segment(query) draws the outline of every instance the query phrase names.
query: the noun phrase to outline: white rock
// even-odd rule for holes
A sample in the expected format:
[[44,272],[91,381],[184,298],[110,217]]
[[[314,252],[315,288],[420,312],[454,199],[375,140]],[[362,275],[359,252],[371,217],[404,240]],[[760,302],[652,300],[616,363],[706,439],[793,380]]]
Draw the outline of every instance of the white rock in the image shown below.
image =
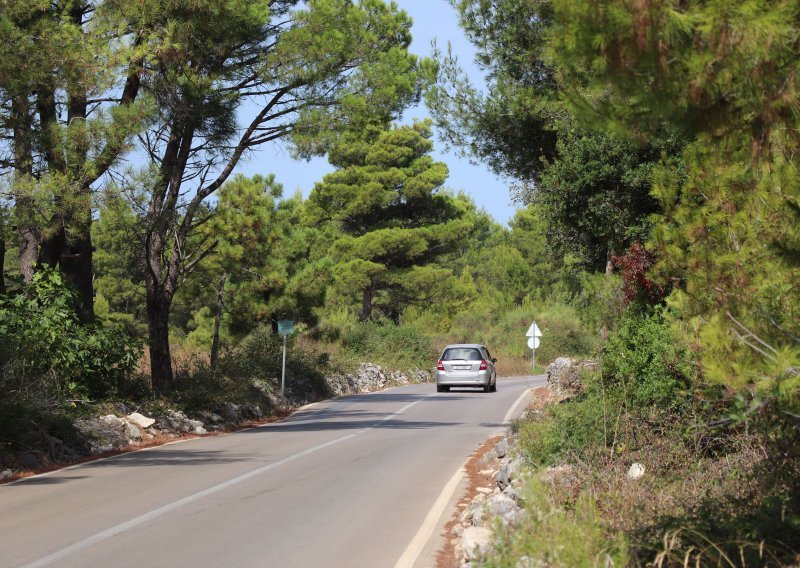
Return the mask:
[[494,447],[494,452],[497,457],[501,459],[507,455],[508,449],[508,444],[507,440],[503,437]]
[[488,550],[491,545],[492,530],[481,527],[469,527],[464,530],[462,537],[462,543],[465,559],[469,561],[477,558]]
[[642,464],[638,463],[633,463],[629,469],[627,475],[628,478],[634,480],[641,478],[645,472],[645,468]]
[[130,440],[136,441],[140,441],[142,438],[142,434],[139,428],[134,424],[130,422],[125,421],[124,423],[125,433]]
[[155,423],[155,419],[147,417],[137,412],[135,412],[130,414],[126,417],[127,421],[133,424],[139,428],[144,429],[148,428]]
[[4,480],[10,478],[13,474],[12,470],[8,469],[1,471],[0,474],[0,480]]
[[501,493],[494,495],[488,499],[485,506],[487,507],[489,513],[495,516],[502,516],[509,512],[517,509],[518,507],[515,501],[510,497],[504,494]]
[[110,426],[119,427],[123,426],[123,421],[115,415],[111,414],[101,418],[102,421]]
[[477,491],[484,494],[490,494],[493,492],[491,488],[480,487],[476,489],[478,490]]

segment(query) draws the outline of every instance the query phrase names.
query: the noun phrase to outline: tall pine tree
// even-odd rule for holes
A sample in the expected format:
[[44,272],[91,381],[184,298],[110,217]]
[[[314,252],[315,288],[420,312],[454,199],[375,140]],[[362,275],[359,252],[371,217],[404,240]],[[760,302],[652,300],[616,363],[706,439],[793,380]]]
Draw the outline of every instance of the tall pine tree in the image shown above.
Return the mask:
[[380,314],[397,321],[403,309],[411,305],[425,305],[443,298],[451,291],[452,270],[436,264],[436,259],[447,252],[465,236],[470,224],[464,217],[464,205],[441,190],[448,175],[446,165],[435,161],[429,154],[432,148],[430,124],[425,122],[373,132],[371,136],[344,138],[331,153],[331,162],[338,168],[314,188],[308,200],[309,214],[319,222],[329,222],[330,255],[335,262],[333,270],[336,287],[343,295],[360,303],[359,315],[364,322]]

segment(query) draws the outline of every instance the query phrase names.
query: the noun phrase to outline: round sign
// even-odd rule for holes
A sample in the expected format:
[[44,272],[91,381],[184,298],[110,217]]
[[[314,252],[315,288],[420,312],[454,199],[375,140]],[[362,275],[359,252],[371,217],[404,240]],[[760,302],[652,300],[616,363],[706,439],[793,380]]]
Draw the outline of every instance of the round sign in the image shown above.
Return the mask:
[[540,343],[540,338],[538,337],[529,337],[527,343],[529,348],[534,349],[538,348]]

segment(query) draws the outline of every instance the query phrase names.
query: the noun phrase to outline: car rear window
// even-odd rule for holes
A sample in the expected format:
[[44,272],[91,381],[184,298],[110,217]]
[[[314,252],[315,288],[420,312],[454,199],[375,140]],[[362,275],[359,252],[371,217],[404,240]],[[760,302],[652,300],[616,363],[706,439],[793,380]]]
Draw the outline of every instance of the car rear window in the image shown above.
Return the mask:
[[452,348],[445,351],[442,357],[442,361],[463,360],[482,360],[483,358],[478,348]]

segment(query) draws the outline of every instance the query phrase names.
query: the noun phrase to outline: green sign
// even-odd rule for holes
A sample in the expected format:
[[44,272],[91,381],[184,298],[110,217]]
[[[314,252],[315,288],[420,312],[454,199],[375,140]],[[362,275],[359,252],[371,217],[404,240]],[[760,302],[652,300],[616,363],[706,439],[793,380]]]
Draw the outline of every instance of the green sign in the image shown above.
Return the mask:
[[293,333],[294,321],[292,320],[278,320],[278,333],[282,335],[287,335]]

